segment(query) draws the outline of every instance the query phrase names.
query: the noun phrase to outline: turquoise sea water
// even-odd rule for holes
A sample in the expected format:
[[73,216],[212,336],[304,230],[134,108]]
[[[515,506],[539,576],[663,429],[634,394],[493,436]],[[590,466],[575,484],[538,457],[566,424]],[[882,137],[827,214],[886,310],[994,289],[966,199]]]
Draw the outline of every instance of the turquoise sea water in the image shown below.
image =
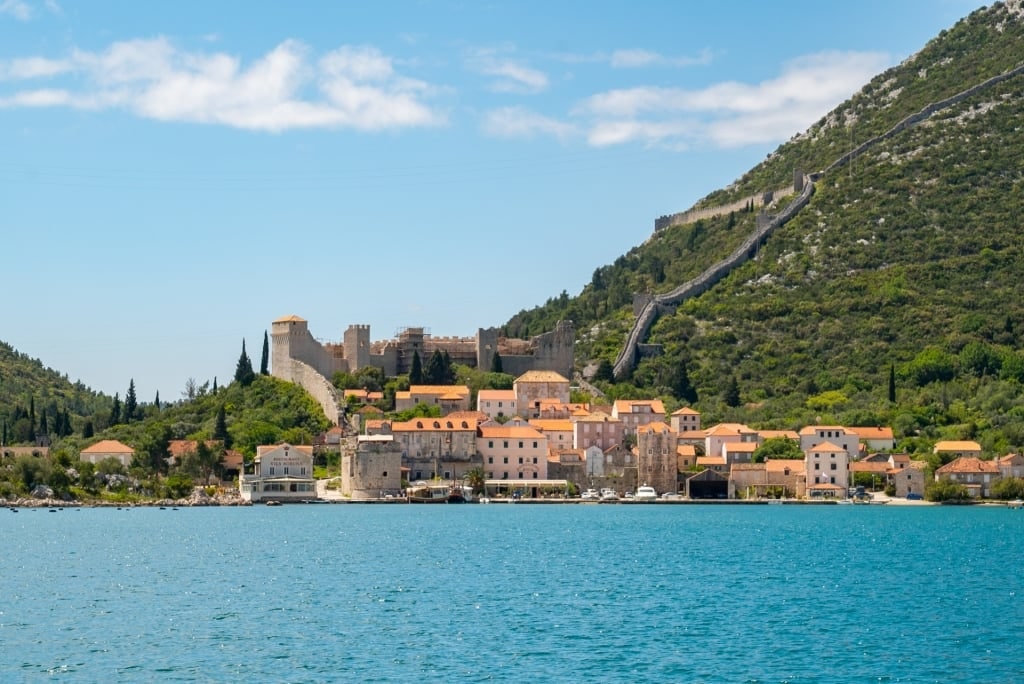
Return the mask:
[[437,681],[878,682],[1024,682],[1024,512],[999,508],[848,506],[494,506],[344,505],[185,509],[0,510],[0,681],[112,682],[116,681],[379,682]]

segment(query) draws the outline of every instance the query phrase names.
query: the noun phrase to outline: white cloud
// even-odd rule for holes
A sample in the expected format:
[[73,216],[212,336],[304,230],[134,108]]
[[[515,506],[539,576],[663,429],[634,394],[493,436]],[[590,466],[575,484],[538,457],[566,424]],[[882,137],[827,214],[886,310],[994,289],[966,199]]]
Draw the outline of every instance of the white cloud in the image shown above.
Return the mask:
[[572,124],[538,114],[522,107],[507,107],[490,111],[486,114],[481,127],[485,133],[494,137],[521,138],[532,138],[539,135],[554,137],[564,141],[577,133],[577,128]]
[[[830,52],[803,57],[787,63],[778,77],[756,84],[731,81],[715,84],[699,90],[656,87],[640,87],[607,91],[585,99],[573,111],[574,115],[590,120],[589,143],[597,146],[639,142],[676,147],[699,143],[728,147],[782,140],[807,127],[850,95],[888,64],[888,56],[877,53]],[[633,55],[637,63],[643,55]]]
[[443,124],[446,117],[423,101],[436,90],[419,81],[398,75],[393,68],[391,59],[373,47],[341,47],[312,63],[307,47],[296,41],[286,41],[246,67],[239,58],[223,53],[189,53],[178,50],[165,38],[116,42],[100,53],[75,50],[67,60],[51,60],[35,57],[0,62],[0,81],[63,77],[76,83],[0,95],[0,108],[62,106],[83,109],[125,108],[144,118],[224,125],[251,130],[280,131],[295,128],[328,127],[371,130]]
[[499,56],[495,50],[483,49],[470,52],[466,58],[466,65],[472,70],[483,75],[497,77],[489,85],[490,89],[496,92],[502,92],[524,94],[537,94],[547,89],[549,82],[547,75],[540,71],[525,65],[519,61]]
[[609,59],[610,65],[615,68],[634,68],[650,66],[660,66],[683,67],[709,64],[712,60],[711,51],[706,49],[696,56],[669,57],[658,53],[642,49],[621,49],[613,52]]
[[6,14],[11,16],[20,21],[28,21],[32,16],[32,8],[23,0],[0,0],[0,15]]

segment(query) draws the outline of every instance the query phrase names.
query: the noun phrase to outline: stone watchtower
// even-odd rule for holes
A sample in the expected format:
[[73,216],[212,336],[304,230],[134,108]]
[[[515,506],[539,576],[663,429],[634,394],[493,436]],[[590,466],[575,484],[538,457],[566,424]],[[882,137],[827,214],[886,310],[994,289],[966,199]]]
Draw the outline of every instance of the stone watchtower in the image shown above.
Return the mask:
[[350,325],[344,333],[343,340],[344,355],[349,367],[349,372],[353,373],[370,365],[370,325]]
[[300,351],[305,345],[305,340],[310,337],[307,320],[295,315],[289,315],[277,319],[272,322],[271,336],[272,344],[272,376],[287,380],[293,381],[290,362],[293,357],[298,358],[302,356]]

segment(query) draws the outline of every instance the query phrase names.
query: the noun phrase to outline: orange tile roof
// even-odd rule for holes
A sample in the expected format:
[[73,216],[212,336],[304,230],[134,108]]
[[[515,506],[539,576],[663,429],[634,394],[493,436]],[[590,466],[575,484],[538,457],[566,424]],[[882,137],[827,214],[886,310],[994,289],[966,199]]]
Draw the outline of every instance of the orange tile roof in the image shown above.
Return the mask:
[[478,392],[478,399],[483,400],[513,400],[514,402],[516,396],[514,390],[483,389]]
[[678,445],[676,449],[677,455],[684,456],[696,456],[695,446],[691,444],[684,444],[682,445]]
[[799,432],[800,435],[811,435],[815,434],[819,431],[827,430],[828,431],[839,431],[848,432],[848,429],[842,426],[828,425],[809,425],[802,428]]
[[470,431],[475,432],[479,424],[477,420],[466,418],[454,419],[450,416],[431,418],[415,418],[408,421],[392,423],[392,432],[429,432]]
[[853,473],[887,473],[890,469],[890,465],[886,462],[858,461],[849,463],[849,470]]
[[572,421],[567,419],[530,419],[529,424],[542,432],[559,431],[572,432]]
[[575,422],[581,423],[585,422],[590,423],[600,422],[601,423],[621,423],[621,420],[614,418],[607,414],[598,412],[584,416],[580,416]]
[[431,396],[436,395],[456,394],[460,396],[468,396],[470,392],[469,386],[461,385],[411,385],[409,391],[409,395],[427,395]]
[[697,465],[725,465],[726,462],[724,457],[720,456],[699,456],[696,461]]
[[799,440],[799,436],[797,432],[790,430],[759,430],[758,435],[765,440],[775,438],[785,438],[797,441]]
[[946,451],[963,452],[967,451],[980,452],[981,448],[980,444],[974,441],[938,441],[934,447],[934,452]]
[[515,379],[514,383],[527,382],[552,382],[567,383],[570,381],[560,374],[554,371],[532,370],[521,375]]
[[674,416],[679,415],[699,415],[701,413],[689,407],[683,407],[670,414]]
[[731,442],[729,443],[725,443],[723,448],[728,452],[745,453],[753,453],[760,446],[754,442]]
[[614,408],[617,413],[633,413],[634,407],[641,406],[649,406],[652,413],[656,413],[665,414],[664,406],[662,401],[658,399],[650,400],[636,400],[624,399],[614,401]]
[[825,441],[809,450],[808,453],[812,453],[845,452],[845,450],[831,442]]
[[805,472],[805,462],[801,459],[767,459],[765,462],[766,472],[772,472],[779,473],[788,468],[794,473],[801,473]]
[[720,423],[705,430],[706,436],[733,435],[733,436],[745,433],[752,433],[753,431],[746,425],[735,423]]
[[82,449],[80,453],[91,454],[116,453],[126,453],[133,454],[134,450],[130,447],[116,440],[102,440],[89,447]]
[[957,459],[935,470],[937,474],[982,473],[1000,473],[998,464],[993,461],[984,461],[976,457],[958,457]]
[[499,425],[495,426],[479,426],[480,435],[485,438],[524,438],[533,439],[546,438],[542,433],[533,427],[525,426],[516,426]]
[[893,440],[893,431],[891,427],[852,427],[847,429],[854,433],[862,440]]
[[637,427],[637,433],[648,433],[648,432],[661,434],[670,433],[675,433],[675,431],[667,424],[663,422],[654,422]]

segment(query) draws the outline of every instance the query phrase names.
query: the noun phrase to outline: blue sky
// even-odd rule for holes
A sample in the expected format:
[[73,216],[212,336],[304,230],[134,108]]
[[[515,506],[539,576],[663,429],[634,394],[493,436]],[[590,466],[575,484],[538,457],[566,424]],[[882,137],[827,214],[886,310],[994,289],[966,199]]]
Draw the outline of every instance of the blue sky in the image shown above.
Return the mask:
[[434,335],[471,335],[561,293],[578,294],[594,272],[649,236],[656,216],[686,209],[704,195],[735,180],[782,142],[814,122],[879,72],[905,58],[982,3],[963,0],[863,0],[859,2],[496,2],[442,1],[358,3],[200,2],[149,3],[0,0],[0,264],[4,283],[2,341],[98,390],[123,395],[132,377],[143,401],[179,399],[188,379],[230,381],[243,337],[257,365],[264,332],[279,315],[300,314],[318,338],[338,341],[349,323],[370,323],[373,340],[387,338],[404,326],[424,326]]

